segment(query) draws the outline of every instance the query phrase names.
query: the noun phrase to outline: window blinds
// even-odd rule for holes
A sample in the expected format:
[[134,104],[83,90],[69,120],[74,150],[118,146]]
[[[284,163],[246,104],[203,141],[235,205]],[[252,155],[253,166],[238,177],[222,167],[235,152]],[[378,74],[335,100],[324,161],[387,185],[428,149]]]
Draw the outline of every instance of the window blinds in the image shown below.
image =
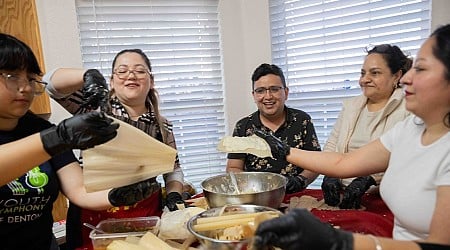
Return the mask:
[[430,1],[424,0],[380,0],[376,1],[344,0],[269,0],[272,43],[272,53],[273,63],[278,65],[284,70],[290,90],[289,99],[286,105],[303,110],[311,115],[322,147],[325,143],[341,109],[342,99],[361,94],[358,83],[361,66],[364,59],[366,46],[387,43],[397,45],[407,54],[414,56],[421,44],[429,36],[430,22]]
[[224,109],[218,19],[218,0],[131,0],[127,1],[117,0],[76,0],[83,63],[85,68],[98,68],[108,79],[111,74],[111,64],[116,53],[124,49],[135,48],[142,49],[150,57],[155,78],[155,85],[160,95],[162,114],[173,123],[176,142],[181,165],[185,174],[185,178],[198,188],[201,181],[208,177],[225,171],[226,155],[216,150],[216,145],[225,134]]
[[[350,0],[269,0],[272,46],[272,61],[283,69],[290,91],[288,100],[286,104],[291,107],[300,109],[310,114],[312,118],[320,144],[323,147],[336,121],[342,106],[343,99],[361,94],[358,82],[362,63],[366,54],[364,49],[368,46],[386,43],[397,45],[407,54],[414,56],[421,44],[429,36],[430,22],[430,11],[431,1],[425,0],[372,0],[366,1]],[[309,185],[310,188],[320,188],[322,175],[316,181]]]

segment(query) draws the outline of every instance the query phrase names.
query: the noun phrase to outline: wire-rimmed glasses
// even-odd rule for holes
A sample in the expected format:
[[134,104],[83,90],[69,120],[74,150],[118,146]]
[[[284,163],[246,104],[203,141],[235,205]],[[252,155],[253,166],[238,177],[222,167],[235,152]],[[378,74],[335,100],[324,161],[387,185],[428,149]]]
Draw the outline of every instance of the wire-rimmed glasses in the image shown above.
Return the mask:
[[25,79],[13,74],[6,73],[2,72],[0,74],[4,79],[5,84],[8,89],[12,91],[17,91],[21,85],[22,86],[27,85],[31,87],[34,95],[36,96],[40,95],[45,92],[45,87],[48,83],[35,79]]
[[149,76],[150,72],[147,68],[143,67],[137,67],[134,69],[130,69],[127,67],[121,67],[114,69],[113,73],[119,77],[117,78],[124,80],[128,79],[129,75],[132,73],[134,74],[137,79],[144,79],[148,74]]
[[278,94],[281,90],[285,88],[286,87],[278,86],[271,86],[267,88],[263,87],[260,87],[253,90],[253,92],[257,95],[265,95],[267,92],[268,91],[272,94]]

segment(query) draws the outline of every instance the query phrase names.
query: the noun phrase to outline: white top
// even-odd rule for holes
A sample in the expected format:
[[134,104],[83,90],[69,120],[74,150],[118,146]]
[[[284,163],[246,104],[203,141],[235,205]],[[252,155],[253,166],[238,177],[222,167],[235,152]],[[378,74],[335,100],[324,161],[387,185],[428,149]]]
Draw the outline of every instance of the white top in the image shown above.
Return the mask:
[[374,112],[369,112],[367,106],[361,110],[361,114],[359,116],[352,135],[350,137],[348,148],[348,152],[353,151],[367,144],[373,140],[372,134],[366,131],[374,131],[379,124],[380,120],[384,118],[382,117],[384,108],[381,110]]
[[383,199],[393,213],[395,218],[394,223],[393,238],[400,240],[416,240],[428,238],[432,216],[435,208],[437,186],[450,185],[450,132],[445,135],[430,145],[423,146],[420,139],[425,127],[420,119],[414,116],[409,116],[403,121],[397,124],[380,138],[382,143],[391,153],[389,165],[380,184],[380,192]]

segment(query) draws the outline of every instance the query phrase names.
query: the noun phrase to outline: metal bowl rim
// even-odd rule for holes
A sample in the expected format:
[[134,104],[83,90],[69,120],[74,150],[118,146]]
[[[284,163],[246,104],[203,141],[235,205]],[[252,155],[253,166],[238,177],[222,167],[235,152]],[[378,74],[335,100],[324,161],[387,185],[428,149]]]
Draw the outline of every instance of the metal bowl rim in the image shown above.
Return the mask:
[[[286,177],[282,175],[277,173],[267,172],[239,172],[234,174],[237,175],[251,174],[260,175],[270,175],[280,177],[285,182],[284,185],[280,185],[280,186],[271,190],[260,191],[256,192],[241,194],[242,195],[246,195],[246,194],[250,195],[263,193],[275,190],[282,188],[284,188],[287,183],[287,181]],[[220,192],[215,192],[209,189],[205,188],[204,183],[213,179],[219,178],[220,177],[224,177],[230,175],[227,173],[223,174],[220,174],[215,176],[209,177],[206,179],[202,181],[200,185],[204,193],[206,191],[210,193],[222,195],[238,195],[236,194],[232,194]]]
[[282,212],[278,210],[267,206],[256,205],[250,204],[229,204],[231,205],[226,205],[222,207],[218,207],[209,209],[198,214],[190,218],[186,224],[189,232],[193,234],[195,236],[202,239],[203,240],[210,241],[216,243],[223,243],[227,244],[234,243],[244,243],[248,241],[249,241],[249,239],[237,240],[224,240],[214,239],[198,233],[193,229],[193,221],[200,217],[206,213],[214,211],[219,211],[225,207],[234,207],[255,208],[261,208],[265,209],[269,211],[275,211],[280,213],[281,216]]

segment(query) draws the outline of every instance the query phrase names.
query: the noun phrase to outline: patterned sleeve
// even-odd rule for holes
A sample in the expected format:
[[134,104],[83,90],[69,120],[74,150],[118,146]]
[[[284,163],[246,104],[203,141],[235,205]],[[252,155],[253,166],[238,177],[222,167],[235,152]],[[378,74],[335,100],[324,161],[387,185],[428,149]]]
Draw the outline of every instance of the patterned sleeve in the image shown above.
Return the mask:
[[[181,183],[184,183],[184,174],[180,165],[179,160],[178,154],[177,153],[176,158],[174,164],[174,171],[163,175],[164,179],[166,183],[173,181],[177,181]],[[165,140],[166,144],[175,149],[177,149],[176,144],[175,138],[173,133],[172,124],[168,121],[166,119],[164,123],[166,132],[167,132]]]
[[316,134],[315,129],[310,117],[308,117],[308,119],[303,120],[303,129],[302,134],[304,145],[303,143],[302,149],[312,151],[321,151],[321,148]]

